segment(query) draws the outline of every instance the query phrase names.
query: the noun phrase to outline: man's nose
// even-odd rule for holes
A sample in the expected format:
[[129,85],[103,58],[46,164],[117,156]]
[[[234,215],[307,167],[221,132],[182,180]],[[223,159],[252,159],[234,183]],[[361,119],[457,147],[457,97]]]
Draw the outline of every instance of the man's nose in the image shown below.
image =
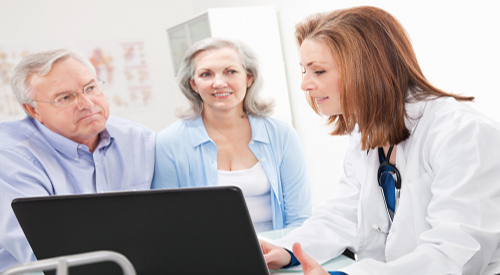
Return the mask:
[[91,99],[88,95],[82,92],[79,92],[77,96],[77,107],[80,109],[90,108],[93,107],[94,104]]

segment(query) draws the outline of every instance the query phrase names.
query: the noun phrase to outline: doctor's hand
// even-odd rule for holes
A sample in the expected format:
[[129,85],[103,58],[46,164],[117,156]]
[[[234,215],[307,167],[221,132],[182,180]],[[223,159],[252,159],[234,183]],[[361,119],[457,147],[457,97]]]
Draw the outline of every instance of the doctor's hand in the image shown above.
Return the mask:
[[291,255],[282,247],[280,247],[259,239],[260,244],[263,252],[266,263],[269,269],[278,269],[291,263]]
[[303,251],[300,244],[296,242],[293,246],[293,251],[294,255],[301,264],[304,275],[331,275],[325,270],[324,270],[318,262],[308,255]]

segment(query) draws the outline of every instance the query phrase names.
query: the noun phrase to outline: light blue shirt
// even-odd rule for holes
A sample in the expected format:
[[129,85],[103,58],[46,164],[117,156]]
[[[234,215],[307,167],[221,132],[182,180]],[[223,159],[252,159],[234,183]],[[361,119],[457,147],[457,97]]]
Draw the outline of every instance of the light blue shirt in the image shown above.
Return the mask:
[[[311,192],[305,155],[297,134],[293,128],[284,122],[271,118],[257,118],[249,116],[252,133],[252,139],[248,146],[264,168],[271,185],[272,200],[273,228],[280,229],[289,226],[298,226],[310,216],[312,207]],[[218,186],[217,167],[217,147],[208,135],[200,115],[196,120],[180,120],[158,133],[156,148],[155,168],[152,187],[156,189],[163,188]]]
[[22,197],[90,193],[106,191],[150,189],[154,167],[154,150],[156,133],[144,127],[121,118],[110,117],[106,125],[106,129],[100,133],[100,141],[94,152],[90,153],[87,146],[79,144],[69,139],[51,131],[37,120],[28,118],[18,121],[0,123],[0,271],[17,264],[36,260],[11,207],[12,199]]

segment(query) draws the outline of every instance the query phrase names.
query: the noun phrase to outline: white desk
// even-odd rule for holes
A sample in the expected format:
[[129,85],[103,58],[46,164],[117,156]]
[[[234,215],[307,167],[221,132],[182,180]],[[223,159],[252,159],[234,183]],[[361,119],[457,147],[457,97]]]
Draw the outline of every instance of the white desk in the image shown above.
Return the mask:
[[[340,256],[325,263],[321,266],[328,271],[334,271],[347,266],[355,262],[355,261],[341,254]],[[280,238],[284,236],[290,232],[293,228],[291,229],[284,229],[264,232],[258,233],[258,237],[264,239],[268,239],[272,240]],[[288,275],[291,273],[299,275],[302,274],[302,269],[291,268],[288,269],[271,270],[270,274],[283,275]]]

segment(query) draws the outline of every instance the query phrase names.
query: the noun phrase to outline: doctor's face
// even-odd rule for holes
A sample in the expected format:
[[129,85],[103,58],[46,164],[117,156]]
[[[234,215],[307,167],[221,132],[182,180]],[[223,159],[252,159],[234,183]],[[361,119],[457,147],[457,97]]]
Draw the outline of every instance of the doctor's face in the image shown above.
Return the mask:
[[243,101],[246,95],[246,91],[253,81],[253,76],[247,74],[239,54],[232,48],[226,47],[217,49],[207,50],[200,52],[195,56],[194,61],[195,68],[193,77],[190,82],[192,89],[199,94],[203,101],[204,112],[207,110],[218,112],[222,112],[232,110],[243,111]]
[[331,50],[326,44],[312,40],[306,38],[303,42],[300,48],[300,53],[301,65],[303,68],[303,77],[301,89],[307,92],[320,108],[320,112],[325,115],[338,115],[342,113],[340,102],[340,91],[341,91],[339,67],[335,60]]
[[[79,62],[72,58],[67,59],[56,62],[49,73],[43,76],[35,75],[31,75],[28,79],[29,86],[33,91],[33,97],[37,104],[37,108],[24,104],[25,109],[36,119],[52,131],[68,138],[78,143],[87,145],[88,146],[97,140],[99,133],[105,129],[105,125],[109,116],[109,106],[103,92],[90,95],[81,93],[82,89],[86,87],[90,84],[98,81],[88,68]],[[51,103],[62,95],[78,93],[75,103],[64,107]]]

